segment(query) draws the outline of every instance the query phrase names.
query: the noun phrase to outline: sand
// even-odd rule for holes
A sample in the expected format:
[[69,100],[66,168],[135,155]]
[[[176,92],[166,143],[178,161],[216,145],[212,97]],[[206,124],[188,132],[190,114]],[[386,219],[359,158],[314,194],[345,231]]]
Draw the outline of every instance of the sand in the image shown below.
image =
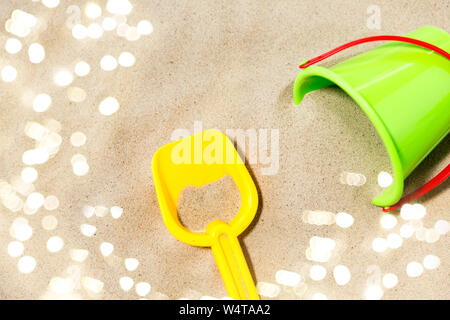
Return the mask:
[[199,188],[199,187],[188,186],[182,191],[178,200],[178,216],[182,224],[189,229],[193,231],[200,232],[204,231],[209,222],[216,220],[221,220],[226,222],[230,222],[238,212],[240,207],[240,196],[239,191],[234,181],[229,175],[225,175],[223,178]]

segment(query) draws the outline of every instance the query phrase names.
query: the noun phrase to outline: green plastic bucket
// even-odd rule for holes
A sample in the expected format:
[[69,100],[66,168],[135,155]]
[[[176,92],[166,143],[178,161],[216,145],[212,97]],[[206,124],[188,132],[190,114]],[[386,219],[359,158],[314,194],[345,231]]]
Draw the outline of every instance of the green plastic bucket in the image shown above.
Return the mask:
[[[329,68],[311,66],[301,71],[296,78],[293,90],[295,104],[299,104],[307,92],[333,85],[337,85],[356,101],[374,125],[386,147],[391,161],[394,181],[383,193],[372,200],[373,205],[387,207],[393,205],[401,198],[406,178],[450,131],[450,63],[445,57],[422,47],[400,42],[389,42]],[[408,37],[428,42],[446,51],[450,51],[450,34],[440,29],[429,26],[424,26],[406,35]]]

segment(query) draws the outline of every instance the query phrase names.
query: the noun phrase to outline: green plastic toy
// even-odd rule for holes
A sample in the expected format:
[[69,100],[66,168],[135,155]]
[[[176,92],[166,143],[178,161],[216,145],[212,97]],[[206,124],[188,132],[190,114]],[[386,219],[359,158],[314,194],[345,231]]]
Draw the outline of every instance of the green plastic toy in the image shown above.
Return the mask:
[[[391,161],[394,178],[394,183],[380,195],[374,198],[372,203],[378,206],[388,207],[394,204],[401,198],[406,178],[450,131],[450,63],[447,57],[432,50],[412,44],[400,42],[389,42],[331,67],[309,66],[300,72],[296,79],[293,91],[295,104],[299,104],[307,92],[333,85],[337,85],[353,98],[373,123],[386,147]],[[438,48],[448,56],[450,48],[450,34],[440,29],[429,26],[424,26],[406,35],[406,37],[423,41]]]

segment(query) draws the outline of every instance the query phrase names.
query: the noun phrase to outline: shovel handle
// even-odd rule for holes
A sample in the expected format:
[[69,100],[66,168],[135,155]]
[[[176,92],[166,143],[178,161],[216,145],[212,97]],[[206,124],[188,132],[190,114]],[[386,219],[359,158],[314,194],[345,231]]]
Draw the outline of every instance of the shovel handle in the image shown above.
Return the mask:
[[249,269],[241,247],[237,238],[228,224],[222,221],[217,220],[208,225],[206,232],[210,234],[213,238],[213,243],[211,248],[219,270],[223,279],[228,295],[232,298],[238,300],[260,300]]

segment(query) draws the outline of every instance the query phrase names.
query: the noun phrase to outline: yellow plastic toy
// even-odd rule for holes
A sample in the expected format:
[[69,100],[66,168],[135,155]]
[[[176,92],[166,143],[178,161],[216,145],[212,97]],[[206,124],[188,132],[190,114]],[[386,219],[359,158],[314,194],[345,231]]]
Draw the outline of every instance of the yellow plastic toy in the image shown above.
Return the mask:
[[[208,130],[168,144],[156,151],[152,160],[152,170],[157,195],[163,219],[170,233],[179,240],[194,246],[211,247],[214,256],[229,296],[234,299],[257,300],[259,297],[253,280],[237,237],[250,225],[256,213],[258,206],[258,194],[254,183],[245,165],[234,147],[233,143],[222,133],[216,130]],[[184,188],[190,185],[199,187],[220,179],[226,175],[230,175],[238,187],[241,197],[241,206],[237,214],[229,223],[219,220],[213,221],[207,225],[205,232],[192,232],[182,225],[178,217],[177,204],[179,195]]]

